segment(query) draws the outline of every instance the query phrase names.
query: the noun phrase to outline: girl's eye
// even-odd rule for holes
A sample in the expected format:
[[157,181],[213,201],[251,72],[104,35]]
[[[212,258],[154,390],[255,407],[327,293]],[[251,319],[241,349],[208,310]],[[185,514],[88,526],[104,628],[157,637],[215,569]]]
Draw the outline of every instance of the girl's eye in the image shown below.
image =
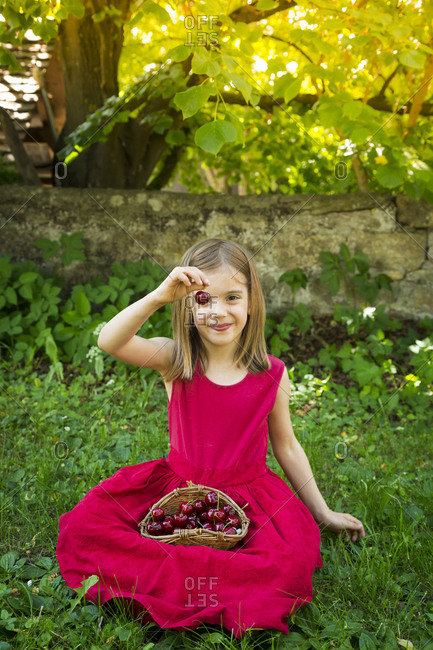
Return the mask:
[[230,298],[228,299],[232,299],[232,298],[236,300],[237,298],[238,300],[239,296],[232,295],[228,297]]

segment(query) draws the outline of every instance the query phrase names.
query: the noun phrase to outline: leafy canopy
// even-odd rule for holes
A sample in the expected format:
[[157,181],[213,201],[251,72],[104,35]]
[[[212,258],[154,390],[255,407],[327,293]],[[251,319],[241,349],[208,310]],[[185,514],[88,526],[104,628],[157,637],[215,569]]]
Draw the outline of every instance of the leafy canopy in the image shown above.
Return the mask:
[[[119,97],[112,97],[69,136],[61,156],[68,161],[96,141],[106,139],[117,124],[137,120],[163,135],[171,153],[178,146],[182,151],[181,179],[193,192],[206,190],[199,172],[200,165],[228,178],[228,183],[244,183],[248,193],[278,191],[288,193],[313,191],[323,193],[394,190],[433,202],[432,105],[429,90],[433,69],[433,40],[430,35],[428,13],[432,5],[427,1],[404,0],[396,6],[382,0],[370,4],[362,0],[349,5],[343,0],[324,0],[318,5],[307,0],[263,0],[250,4],[240,3],[227,14],[227,3],[217,0],[197,0],[194,4],[137,0],[130,8],[128,22],[122,23],[125,40],[118,72],[120,89]],[[28,28],[47,41],[56,36],[58,23],[70,14],[85,20],[85,6],[78,0],[26,2],[2,0],[0,40],[17,44]],[[95,24],[121,19],[115,1],[91,16]],[[0,62],[15,67],[15,62],[9,50],[2,50]],[[174,115],[181,114],[181,125],[174,128]]]

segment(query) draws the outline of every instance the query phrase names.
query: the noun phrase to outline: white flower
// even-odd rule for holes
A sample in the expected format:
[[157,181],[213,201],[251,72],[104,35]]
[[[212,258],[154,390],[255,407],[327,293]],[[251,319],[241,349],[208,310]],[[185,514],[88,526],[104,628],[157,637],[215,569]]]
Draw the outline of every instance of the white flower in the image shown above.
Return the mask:
[[67,419],[68,416],[64,415],[66,416],[62,416],[62,419]]
[[363,317],[366,318],[374,319],[374,313],[376,310],[376,308],[374,307],[368,307],[363,309]]
[[104,326],[105,326],[106,322],[101,322],[93,331],[93,332],[95,335],[99,335],[99,334]]
[[32,581],[31,579],[27,581],[27,586],[31,587],[30,586],[32,585]]
[[112,384],[113,382],[114,384],[114,379],[110,379],[106,384],[107,386]]
[[66,431],[70,431],[70,427],[69,426],[65,426],[64,429]]
[[96,346],[91,346],[89,350],[86,355],[87,358],[91,360],[92,359],[97,356],[102,354],[101,350]]

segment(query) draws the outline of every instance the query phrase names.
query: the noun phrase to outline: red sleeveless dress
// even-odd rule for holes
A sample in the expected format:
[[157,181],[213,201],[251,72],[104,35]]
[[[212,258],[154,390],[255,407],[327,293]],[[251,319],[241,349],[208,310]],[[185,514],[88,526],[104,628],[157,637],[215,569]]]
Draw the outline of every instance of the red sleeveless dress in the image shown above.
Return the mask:
[[[174,381],[168,407],[170,450],[168,457],[124,467],[92,489],[73,509],[60,517],[57,555],[62,576],[71,588],[79,588],[83,580],[93,574],[99,575],[99,582],[87,592],[86,597],[101,604],[113,598],[125,598],[132,603],[134,614],[140,614],[144,622],[153,620],[162,628],[194,629],[203,623],[224,626],[239,639],[247,628],[269,628],[288,633],[288,616],[313,599],[312,573],[323,564],[320,552],[320,530],[312,515],[283,479],[267,467],[268,429],[267,418],[273,407],[284,368],[283,362],[269,354],[272,368],[255,375],[249,374],[238,383],[227,386],[218,385],[202,375],[199,363],[192,382]],[[241,508],[248,502],[245,512],[251,521],[246,537],[230,550],[218,550],[203,546],[175,546],[140,536],[138,525],[154,503],[177,487],[187,487],[187,480],[224,490]]]

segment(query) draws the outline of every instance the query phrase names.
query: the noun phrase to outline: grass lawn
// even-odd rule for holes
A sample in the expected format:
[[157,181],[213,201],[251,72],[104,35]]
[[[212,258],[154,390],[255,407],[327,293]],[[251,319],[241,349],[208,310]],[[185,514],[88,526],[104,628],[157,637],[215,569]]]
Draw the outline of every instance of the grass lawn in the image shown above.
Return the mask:
[[[2,425],[1,444],[1,473],[0,648],[82,648],[89,650],[108,648],[266,648],[391,650],[401,648],[433,650],[433,534],[432,413],[421,409],[414,413],[407,409],[390,415],[380,406],[367,413],[354,390],[331,382],[322,393],[293,386],[292,415],[293,428],[310,461],[319,488],[331,509],[350,512],[364,523],[366,538],[349,544],[333,533],[323,532],[321,547],[324,566],[313,575],[314,602],[299,609],[289,622],[292,630],[288,636],[268,630],[236,640],[228,631],[212,625],[191,632],[175,632],[130,620],[124,612],[98,608],[68,588],[60,575],[55,554],[60,514],[70,510],[91,488],[124,466],[167,456],[169,445],[165,389],[155,373],[118,363],[100,380],[82,369],[67,367],[64,381],[46,381],[46,369],[2,369],[0,399]],[[285,478],[270,449],[268,467]]]

